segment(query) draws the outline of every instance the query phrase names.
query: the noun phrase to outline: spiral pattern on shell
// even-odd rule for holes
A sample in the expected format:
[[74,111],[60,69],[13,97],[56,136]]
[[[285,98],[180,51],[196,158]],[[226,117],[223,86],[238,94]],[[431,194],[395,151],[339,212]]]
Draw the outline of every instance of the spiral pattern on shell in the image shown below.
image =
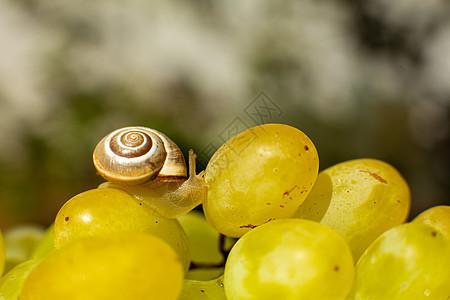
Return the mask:
[[143,131],[139,131],[131,129],[129,130],[121,131],[117,133],[111,138],[110,143],[110,147],[112,152],[120,156],[125,157],[132,158],[141,156],[147,153],[151,148],[153,144],[151,137]]
[[144,127],[126,127],[114,131],[106,136],[99,142],[94,151],[93,158],[94,164],[99,174],[108,181],[125,184],[140,184],[160,176],[161,178],[186,177],[186,167],[183,156],[179,148],[167,137],[163,134],[155,130]]

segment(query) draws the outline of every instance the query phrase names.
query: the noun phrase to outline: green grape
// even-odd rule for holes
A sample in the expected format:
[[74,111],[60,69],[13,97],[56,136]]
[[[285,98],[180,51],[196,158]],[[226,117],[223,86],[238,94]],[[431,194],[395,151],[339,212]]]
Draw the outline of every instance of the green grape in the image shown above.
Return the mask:
[[6,274],[0,279],[0,300],[7,300],[18,299],[21,290],[24,282],[29,274],[33,269],[37,265],[41,262],[40,258],[35,260],[28,260],[21,263],[17,265],[13,268]]
[[410,193],[408,185],[399,172],[392,166],[379,160],[371,159],[357,159],[338,164],[320,172],[316,182],[310,194],[299,208],[295,217],[317,221],[333,229],[342,235],[349,244],[356,261],[368,246],[380,235],[387,230],[404,222],[408,215],[410,207]]
[[450,206],[446,206],[442,205],[443,206],[436,206],[429,209],[423,212],[414,219],[413,222],[417,222],[427,224],[435,228],[440,231],[446,236],[450,239]]
[[345,299],[353,283],[354,271],[354,264],[351,251],[343,238],[330,228],[313,221],[294,219],[287,219],[283,220],[276,220],[257,227],[240,238],[231,250],[225,267],[224,282],[227,299],[232,300],[281,299],[285,300],[310,299],[318,300],[323,299],[336,300]]
[[191,255],[191,259],[193,262],[205,264],[219,264],[224,260],[219,248],[219,238],[220,234],[209,224],[200,212],[192,211],[191,212],[183,216],[178,219],[186,234],[189,241]]
[[223,287],[222,278],[215,279],[206,281],[193,280],[185,279],[183,285],[182,291],[180,296],[178,300],[227,300]]
[[54,241],[56,248],[62,248],[70,242],[81,237],[107,233],[110,232],[123,232],[140,231],[153,234],[161,238],[171,246],[178,254],[182,260],[185,270],[189,269],[190,259],[190,252],[187,237],[179,223],[176,219],[168,219],[161,216],[147,206],[140,203],[124,191],[111,188],[103,188],[101,189],[94,189],[78,194],[65,203],[57,214],[54,225]]
[[38,259],[43,258],[52,252],[56,249],[54,243],[53,234],[54,226],[52,223],[52,225],[48,227],[43,236],[36,245],[31,254],[30,258],[33,259]]
[[379,300],[392,299],[401,300],[438,299],[447,300],[450,296],[450,243],[448,238],[439,231],[428,225],[415,222],[401,225],[387,231],[372,243],[361,257],[356,266],[356,274],[354,286],[348,299],[360,300],[364,299]]
[[62,299],[69,300],[82,300],[101,299],[116,300],[131,299],[135,300],[144,299],[173,300],[177,299],[181,291],[183,282],[183,267],[179,257],[173,249],[161,239],[153,235],[140,232],[117,232],[107,234],[87,237],[76,240],[62,248],[53,252],[45,258],[33,269],[24,282],[20,296],[20,300]]
[[6,255],[5,272],[7,272],[15,266],[20,263],[30,259],[32,252],[37,244],[44,234],[44,230],[41,226],[29,224],[30,225],[22,225],[14,227],[5,232],[4,238],[6,247]]
[[275,219],[289,218],[294,216],[299,206],[304,200],[310,191],[316,179],[319,165],[318,156],[315,146],[303,132],[291,126],[279,124],[265,124],[248,129],[236,135],[219,148],[208,163],[205,172],[205,180],[209,184],[207,200],[203,204],[206,218],[220,233],[232,237],[239,237],[255,227]]
[[0,277],[3,273],[5,264],[6,253],[6,250],[3,237],[1,230],[0,231]]
[[191,257],[192,261],[191,268],[186,275],[185,279],[204,280],[209,280],[217,278],[223,274],[224,266],[224,257],[220,250],[221,246],[224,251],[229,251],[234,243],[235,239],[223,237],[223,245],[221,245],[220,235],[206,220],[202,213],[197,211],[192,211],[178,219],[188,238],[191,251]]
[[194,280],[199,281],[206,281],[214,279],[219,277],[223,275],[224,271],[224,267],[201,267],[199,268],[192,268],[186,273],[185,278],[186,279]]

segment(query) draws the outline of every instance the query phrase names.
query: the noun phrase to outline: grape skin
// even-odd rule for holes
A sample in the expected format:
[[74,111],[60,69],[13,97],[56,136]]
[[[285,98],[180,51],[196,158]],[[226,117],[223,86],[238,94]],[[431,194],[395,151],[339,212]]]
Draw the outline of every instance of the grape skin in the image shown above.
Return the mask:
[[54,244],[53,233],[54,229],[54,225],[52,223],[46,230],[43,237],[41,239],[36,245],[31,254],[30,259],[38,259],[43,258],[52,252],[56,249]]
[[428,225],[414,222],[401,225],[387,231],[372,243],[358,261],[356,268],[355,283],[348,300],[360,300],[364,299],[379,300],[391,299],[402,300],[415,300],[426,299],[447,300],[450,295],[450,241],[443,233]]
[[209,224],[201,213],[196,211],[192,211],[178,219],[188,238],[191,252],[191,260],[197,263],[202,263],[217,264],[221,263],[223,258],[219,250],[219,238],[220,234]]
[[431,226],[435,228],[441,232],[450,240],[450,206],[440,205],[442,206],[436,206],[429,209],[423,212],[416,217],[413,222],[423,223]]
[[[42,238],[34,246],[34,243],[29,246],[28,252],[32,251],[28,259],[16,265],[0,279],[0,300],[17,299],[20,293],[23,284],[28,275],[37,264],[39,264],[42,259],[55,250],[53,239],[53,225],[51,225],[45,232]],[[31,235],[39,235],[39,231],[36,232],[36,228],[32,227],[29,227]],[[27,227],[18,228],[21,229],[22,235],[26,234]]]
[[3,273],[5,264],[6,252],[5,246],[2,233],[0,229],[0,277]]
[[358,159],[339,163],[320,172],[315,185],[307,198],[299,208],[295,217],[317,221],[333,229],[342,235],[349,244],[356,261],[368,246],[380,235],[387,230],[404,222],[407,218],[410,208],[411,198],[408,184],[398,171],[390,165],[382,161],[374,159]]
[[190,261],[190,252],[187,237],[178,221],[174,219],[168,219],[161,216],[146,206],[139,203],[135,199],[125,192],[117,189],[109,188],[104,188],[100,189],[94,189],[78,194],[65,203],[57,214],[54,225],[54,241],[56,248],[61,248],[76,239],[83,237],[94,235],[99,235],[111,232],[132,232],[137,231],[151,233],[161,238],[171,246],[178,254],[181,258],[186,271],[189,267]]
[[[224,257],[220,250],[220,235],[206,220],[202,213],[196,211],[192,211],[178,219],[188,238],[191,252],[191,259],[192,261],[191,268],[184,278],[202,281],[215,279],[223,274],[224,266]],[[226,249],[230,249],[232,247],[228,244],[235,241],[229,241],[232,239],[228,238],[226,240]]]
[[232,237],[239,237],[253,228],[274,219],[289,218],[293,216],[310,191],[317,177],[319,163],[316,148],[309,138],[301,131],[291,126],[280,124],[264,124],[246,130],[236,135],[219,148],[208,163],[205,172],[205,179],[208,185],[208,196],[203,206],[208,222],[220,232],[225,235]]
[[31,258],[31,254],[36,245],[44,234],[44,230],[41,226],[30,224],[25,224],[13,227],[6,231],[5,230],[4,240],[6,251],[5,268],[4,272],[8,272],[10,270],[15,266]]
[[180,296],[178,300],[227,300],[223,287],[222,278],[210,280],[207,281],[191,280],[188,279],[184,280],[183,288]]
[[37,265],[40,263],[41,259],[33,259],[31,260],[27,260],[17,265],[13,268],[0,279],[0,300],[7,300],[18,299],[21,290],[24,282],[29,274],[33,269]]
[[181,292],[183,280],[183,267],[178,256],[170,246],[158,237],[140,232],[116,233],[93,236],[79,239],[52,253],[33,269],[24,283],[20,296],[21,300],[61,299],[70,300],[96,300],[100,299],[117,300],[129,299],[138,300],[143,299],[176,300]]
[[327,227],[316,222],[296,219],[286,219],[284,220],[276,220],[260,226],[247,233],[240,238],[231,251],[226,264],[224,276],[224,282],[227,299],[232,300],[283,299],[287,300],[302,299],[344,299],[352,285],[354,273],[353,259],[349,247],[341,236]]

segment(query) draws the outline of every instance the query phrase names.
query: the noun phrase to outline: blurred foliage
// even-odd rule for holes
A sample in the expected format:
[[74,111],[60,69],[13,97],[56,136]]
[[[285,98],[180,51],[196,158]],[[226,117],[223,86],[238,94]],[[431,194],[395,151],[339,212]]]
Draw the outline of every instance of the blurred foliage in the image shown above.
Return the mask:
[[[185,153],[190,147],[200,154],[211,142],[220,147],[220,135],[238,118],[246,127],[262,122],[282,122],[298,127],[309,135],[318,148],[322,169],[344,160],[362,157],[375,157],[391,163],[403,173],[412,188],[413,203],[411,218],[430,206],[449,203],[449,171],[450,37],[449,3],[444,1],[399,0],[337,1],[187,1],[97,1],[1,0],[0,6],[0,140],[0,225],[1,229],[25,222],[50,224],[62,204],[77,193],[97,186],[102,180],[95,172],[91,159],[93,149],[101,137],[120,126],[140,125],[160,130],[173,139]],[[279,115],[271,115],[260,106],[261,117],[255,121],[248,113],[248,108],[257,108],[261,90],[281,110]],[[199,157],[199,164],[205,166],[208,156]]]

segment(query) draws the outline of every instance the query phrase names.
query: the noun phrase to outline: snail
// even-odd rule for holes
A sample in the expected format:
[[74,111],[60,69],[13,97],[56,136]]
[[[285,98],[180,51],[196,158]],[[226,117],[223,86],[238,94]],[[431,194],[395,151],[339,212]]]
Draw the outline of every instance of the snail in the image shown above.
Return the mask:
[[114,131],[103,138],[96,146],[93,155],[93,162],[97,171],[107,182],[100,185],[99,188],[115,188],[123,190],[129,193],[139,202],[149,206],[161,215],[168,218],[177,218],[185,214],[204,201],[207,195],[207,186],[203,178],[203,172],[197,176],[195,162],[196,156],[192,150],[189,151],[189,177],[187,177],[187,168],[182,152],[172,140],[162,133],[156,130],[144,127],[125,127]]

